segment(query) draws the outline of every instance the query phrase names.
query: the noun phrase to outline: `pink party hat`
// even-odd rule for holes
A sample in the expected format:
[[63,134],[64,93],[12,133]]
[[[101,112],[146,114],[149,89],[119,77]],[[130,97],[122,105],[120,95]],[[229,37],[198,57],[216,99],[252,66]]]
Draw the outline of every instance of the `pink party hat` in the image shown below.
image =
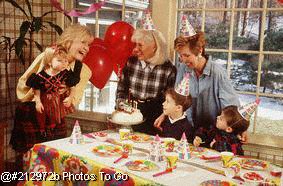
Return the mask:
[[175,91],[179,94],[185,96],[189,96],[190,92],[189,94],[189,73],[185,74],[185,75],[182,80],[177,86],[176,88],[175,86]]
[[196,35],[196,33],[194,29],[190,23],[189,22],[187,16],[183,14],[181,19],[181,23],[180,34],[186,37],[190,37]]
[[144,11],[144,12],[142,20],[143,29],[148,30],[155,30],[155,27],[152,20],[149,10],[148,10]]
[[155,141],[161,141],[161,140],[158,134],[155,136],[154,142]]
[[70,137],[70,143],[73,144],[79,144],[83,143],[83,137],[82,135],[80,126],[78,120],[76,120],[72,133]]
[[252,115],[255,111],[260,102],[260,99],[257,98],[254,102],[249,103],[238,108],[238,111],[245,120],[249,121]]

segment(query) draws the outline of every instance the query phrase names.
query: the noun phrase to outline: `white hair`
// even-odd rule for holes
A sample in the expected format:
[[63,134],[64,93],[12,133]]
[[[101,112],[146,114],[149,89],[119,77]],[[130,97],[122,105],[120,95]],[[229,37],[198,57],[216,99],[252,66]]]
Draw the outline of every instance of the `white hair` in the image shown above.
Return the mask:
[[135,30],[131,38],[132,43],[133,42],[142,41],[146,44],[150,43],[155,42],[156,46],[156,51],[153,57],[149,59],[150,62],[155,65],[163,64],[167,59],[167,48],[166,41],[163,35],[160,31],[156,30],[150,30],[138,29],[136,30]]

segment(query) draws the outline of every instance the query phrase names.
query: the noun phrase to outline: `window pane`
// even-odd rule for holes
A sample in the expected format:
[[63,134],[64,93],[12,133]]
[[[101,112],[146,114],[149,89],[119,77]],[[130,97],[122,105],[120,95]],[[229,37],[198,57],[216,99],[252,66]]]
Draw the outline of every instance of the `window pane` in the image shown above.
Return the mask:
[[235,16],[233,39],[233,49],[248,50],[259,50],[259,41],[261,25],[261,20],[260,13],[258,12],[238,11]]
[[126,5],[126,9],[127,8],[131,7],[130,8],[146,9],[149,7],[150,1],[151,0],[127,0],[125,1]]
[[264,58],[264,62],[262,63],[261,72],[260,91],[260,92],[264,93],[277,94],[282,94],[283,96],[283,56],[281,55],[265,55]]
[[225,8],[230,8],[231,6],[231,2],[233,1],[229,0],[215,0],[211,1],[206,1],[206,8],[216,9]]
[[[260,96],[261,101],[258,110],[256,122],[255,131],[257,133],[272,135],[279,136],[283,136],[283,99],[281,98],[261,97]],[[253,127],[251,122],[250,130],[252,131]],[[247,96],[250,97],[252,96]]]
[[227,63],[228,55],[227,53],[219,52],[206,52],[209,56],[210,59],[216,63],[220,64],[224,69],[227,69]]
[[203,7],[203,0],[179,0],[179,8],[199,8]]
[[239,91],[252,92],[256,92],[257,77],[258,59],[258,55],[246,54],[233,54],[232,56],[231,75],[231,79],[235,89]]
[[229,40],[230,20],[230,12],[225,11],[222,12],[207,12],[206,14],[207,16],[205,22],[205,28],[206,36],[208,43],[208,48],[228,49]]
[[282,8],[283,7],[283,3],[280,3],[279,0],[268,0],[271,2],[268,2],[268,7],[275,8]]
[[[259,8],[263,7],[263,1],[261,0],[236,0],[235,3],[235,7],[238,8]],[[269,0],[268,0],[266,1],[271,1]]]
[[[274,12],[269,11],[267,14],[268,17],[266,19],[266,36],[264,40],[264,50],[271,51],[283,51],[283,43],[282,45],[283,39],[283,12]],[[282,42],[277,42],[280,41]]]
[[[81,102],[79,106],[79,110],[106,113],[111,113],[114,111],[115,103],[115,95],[117,87],[117,82],[108,82],[103,89],[100,90],[95,87],[91,84],[89,83],[87,87],[84,92],[83,100]],[[92,107],[90,106],[93,105]]]

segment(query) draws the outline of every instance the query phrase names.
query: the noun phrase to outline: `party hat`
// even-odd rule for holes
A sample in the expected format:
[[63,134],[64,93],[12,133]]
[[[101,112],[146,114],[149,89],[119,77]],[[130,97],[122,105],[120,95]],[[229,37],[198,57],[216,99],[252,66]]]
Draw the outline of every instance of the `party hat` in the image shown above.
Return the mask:
[[145,11],[144,12],[142,20],[143,29],[148,30],[155,30],[155,27],[152,20],[149,10]]
[[190,23],[189,22],[187,16],[183,14],[181,19],[181,23],[180,34],[186,37],[190,37],[196,35],[196,33],[194,29]]
[[179,144],[178,148],[177,152],[178,150],[179,158],[182,159],[186,160],[189,159],[191,157],[189,149],[188,141],[187,140],[185,132],[184,134],[183,132],[182,137]]
[[179,94],[185,96],[189,96],[190,92],[189,94],[189,73],[185,74],[185,75],[182,80],[177,86],[176,88],[175,86],[175,91]]
[[84,139],[83,141],[83,135],[82,135],[78,120],[76,120],[72,133],[70,139],[70,143],[73,144],[79,144],[83,143]]
[[259,104],[260,103],[260,99],[257,98],[254,102],[249,103],[238,108],[238,111],[245,120],[249,121],[252,115]]

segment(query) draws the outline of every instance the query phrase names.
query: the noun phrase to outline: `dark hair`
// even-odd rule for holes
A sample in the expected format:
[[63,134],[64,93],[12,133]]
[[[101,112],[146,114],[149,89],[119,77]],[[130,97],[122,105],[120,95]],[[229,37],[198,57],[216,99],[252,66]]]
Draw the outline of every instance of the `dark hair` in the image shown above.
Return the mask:
[[167,94],[171,96],[174,101],[175,101],[176,105],[181,105],[184,112],[185,111],[192,105],[192,99],[191,95],[187,96],[184,96],[177,93],[173,88],[170,88],[166,90],[165,95],[167,95]]
[[233,105],[225,107],[222,111],[227,122],[227,125],[233,129],[233,133],[238,134],[240,134],[247,130],[249,126],[250,122],[246,120],[242,117],[238,111],[238,107]]
[[188,46],[190,50],[193,54],[197,56],[200,52],[202,49],[202,56],[206,58],[207,58],[207,55],[205,53],[205,47],[206,43],[205,36],[204,32],[197,32],[197,34],[193,36],[188,37],[184,36],[180,36],[175,39],[174,42],[174,49],[178,51],[179,50],[183,47],[186,46]]

